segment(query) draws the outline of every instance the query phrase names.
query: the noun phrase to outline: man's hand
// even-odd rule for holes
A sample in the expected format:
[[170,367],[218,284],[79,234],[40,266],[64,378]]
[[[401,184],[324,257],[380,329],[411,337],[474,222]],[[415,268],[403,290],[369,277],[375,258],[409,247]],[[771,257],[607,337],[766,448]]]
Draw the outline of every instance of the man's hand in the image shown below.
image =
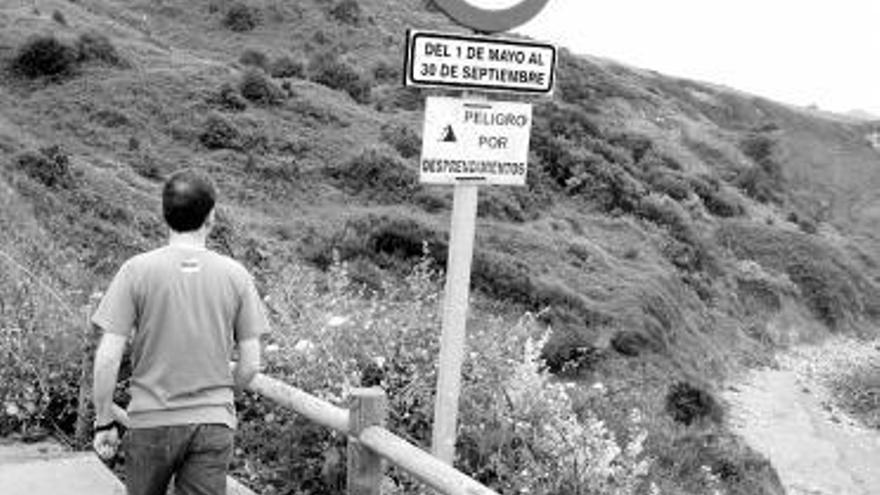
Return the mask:
[[120,442],[118,427],[114,427],[108,430],[104,430],[96,433],[93,442],[93,448],[100,458],[106,461],[110,460],[116,455]]

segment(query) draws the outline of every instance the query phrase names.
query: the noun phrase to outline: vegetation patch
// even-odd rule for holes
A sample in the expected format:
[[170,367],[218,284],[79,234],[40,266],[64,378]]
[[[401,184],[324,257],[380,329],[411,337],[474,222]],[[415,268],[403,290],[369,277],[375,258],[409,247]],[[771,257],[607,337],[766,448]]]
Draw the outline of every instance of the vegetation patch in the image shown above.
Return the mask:
[[239,84],[239,91],[244,98],[250,101],[261,105],[270,106],[279,105],[284,99],[284,94],[282,90],[276,86],[262,70],[256,69],[249,69],[243,74]]
[[75,46],[79,62],[84,63],[93,62],[121,68],[128,68],[132,65],[123,57],[119,53],[108,37],[100,33],[92,31],[81,34],[77,39]]
[[77,66],[78,55],[76,49],[52,36],[36,36],[27,40],[18,49],[11,62],[11,67],[14,72],[27,78],[33,79],[43,77],[55,79],[72,75]]
[[243,143],[243,137],[241,131],[232,123],[220,114],[213,113],[208,115],[199,138],[200,142],[209,149],[227,149],[238,150],[242,149]]
[[305,63],[286,55],[278,58],[272,62],[269,68],[270,75],[275,78],[303,78],[305,75]]
[[260,23],[261,17],[259,9],[251,6],[245,3],[237,2],[230,7],[225,14],[223,20],[223,25],[229,29],[236,32],[247,32],[256,28]]
[[734,184],[741,188],[747,195],[763,203],[773,203],[782,204],[785,181],[783,176],[781,164],[776,156],[776,141],[764,133],[752,133],[742,141],[741,146],[743,153],[753,161],[754,165],[744,171],[734,180]]
[[266,71],[269,65],[269,59],[267,55],[261,51],[254,49],[247,49],[239,56],[239,63],[245,66],[255,67]]
[[722,409],[713,396],[703,389],[687,382],[677,382],[671,386],[666,398],[665,408],[667,412],[675,421],[686,425],[690,425],[698,421],[709,420],[719,424],[722,417]]
[[33,179],[50,188],[65,189],[73,187],[74,183],[74,178],[71,171],[69,155],[56,145],[44,148],[37,151],[26,151],[16,156],[14,160],[15,166]]
[[378,148],[368,148],[339,166],[326,169],[328,174],[346,190],[354,194],[362,195],[372,200],[382,203],[398,203],[410,199],[418,185],[416,173],[391,152]]
[[400,123],[388,122],[381,127],[381,139],[392,146],[403,158],[411,158],[417,156],[421,151],[421,137],[407,125]]
[[329,13],[330,17],[341,23],[356,26],[361,24],[363,16],[362,8],[357,0],[341,0],[330,8]]
[[312,58],[309,65],[310,79],[315,82],[336,90],[344,91],[358,103],[364,104],[369,102],[371,94],[372,83],[364,77],[349,64],[332,55],[321,54]]
[[716,234],[719,244],[729,249],[740,259],[755,261],[763,266],[786,274],[798,287],[807,304],[817,318],[832,329],[841,330],[867,316],[871,316],[871,308],[875,307],[877,298],[880,294],[880,289],[844,256],[841,252],[820,240],[800,232],[784,231],[764,225],[742,222],[729,222],[722,225]]

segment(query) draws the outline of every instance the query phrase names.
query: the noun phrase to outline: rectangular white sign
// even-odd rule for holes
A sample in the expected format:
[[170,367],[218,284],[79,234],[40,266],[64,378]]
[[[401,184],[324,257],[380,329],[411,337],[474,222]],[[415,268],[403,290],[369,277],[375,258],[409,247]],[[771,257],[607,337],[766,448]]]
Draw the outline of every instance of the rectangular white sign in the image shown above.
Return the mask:
[[528,93],[550,94],[553,88],[557,55],[555,45],[521,40],[510,40],[419,31],[408,32],[405,84],[417,86],[439,86],[488,90],[501,90]]
[[426,102],[420,170],[420,183],[451,184],[463,181],[470,181],[485,184],[525,185],[532,118],[532,106],[528,103],[471,100],[428,96]]

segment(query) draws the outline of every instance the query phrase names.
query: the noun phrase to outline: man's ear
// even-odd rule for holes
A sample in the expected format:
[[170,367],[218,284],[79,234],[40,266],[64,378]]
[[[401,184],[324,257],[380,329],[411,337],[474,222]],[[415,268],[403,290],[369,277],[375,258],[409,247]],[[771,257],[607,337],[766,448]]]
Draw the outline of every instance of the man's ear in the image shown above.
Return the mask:
[[212,208],[205,220],[203,225],[206,230],[209,234],[214,227],[216,223],[216,207]]

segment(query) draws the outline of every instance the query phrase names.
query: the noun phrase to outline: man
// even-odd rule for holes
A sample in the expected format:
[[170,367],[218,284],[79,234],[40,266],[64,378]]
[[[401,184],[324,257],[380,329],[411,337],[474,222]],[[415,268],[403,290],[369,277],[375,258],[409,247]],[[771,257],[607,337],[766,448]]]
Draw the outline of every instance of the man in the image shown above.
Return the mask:
[[[226,493],[226,475],[233,448],[233,433],[236,423],[232,390],[246,387],[261,366],[259,336],[268,329],[265,311],[249,272],[237,262],[207,249],[205,243],[214,221],[215,190],[209,180],[195,172],[187,170],[174,174],[165,184],[162,196],[163,215],[171,231],[167,246],[130,258],[118,271],[91,320],[104,332],[95,357],[93,398],[96,411],[94,448],[103,458],[111,458],[121,439],[112,398],[125,345],[130,338],[132,352],[131,401],[128,407],[129,429],[125,436],[126,482],[129,495],[164,495],[173,477],[176,494],[220,495]],[[233,345],[238,347],[239,361],[230,367]]]

